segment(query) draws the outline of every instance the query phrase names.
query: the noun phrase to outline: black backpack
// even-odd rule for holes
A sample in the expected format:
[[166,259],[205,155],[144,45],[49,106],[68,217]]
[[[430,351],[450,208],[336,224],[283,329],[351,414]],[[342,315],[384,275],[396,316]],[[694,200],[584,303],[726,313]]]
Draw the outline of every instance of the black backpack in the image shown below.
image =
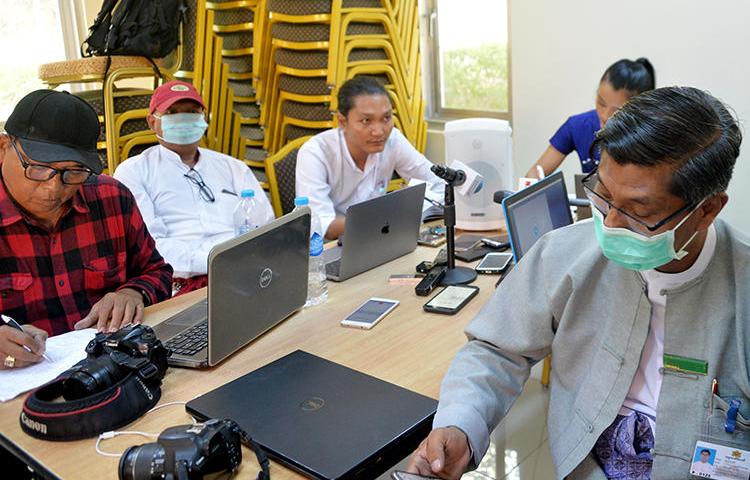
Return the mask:
[[151,59],[164,57],[176,49],[179,42],[180,24],[185,24],[187,8],[184,0],[104,0],[102,7],[89,31],[89,36],[81,45],[81,52],[84,57],[97,56],[126,55],[143,56]]

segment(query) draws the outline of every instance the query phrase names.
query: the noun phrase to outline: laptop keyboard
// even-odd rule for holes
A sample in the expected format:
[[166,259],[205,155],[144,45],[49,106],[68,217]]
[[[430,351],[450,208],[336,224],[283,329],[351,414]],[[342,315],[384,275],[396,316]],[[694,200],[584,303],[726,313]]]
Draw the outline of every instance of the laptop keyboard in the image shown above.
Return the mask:
[[340,272],[341,259],[339,258],[325,265],[327,275],[333,277],[338,277]]
[[177,354],[184,355],[194,355],[201,350],[207,347],[208,343],[208,324],[206,319],[173,337],[166,342],[165,346]]

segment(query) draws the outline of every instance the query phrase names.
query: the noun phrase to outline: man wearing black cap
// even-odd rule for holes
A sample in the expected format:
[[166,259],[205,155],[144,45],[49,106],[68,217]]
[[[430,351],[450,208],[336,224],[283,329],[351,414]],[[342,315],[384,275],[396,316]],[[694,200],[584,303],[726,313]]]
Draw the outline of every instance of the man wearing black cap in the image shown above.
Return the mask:
[[29,94],[18,103],[5,125],[6,134],[0,134],[0,312],[23,325],[24,332],[5,325],[0,326],[0,369],[21,367],[41,360],[46,334],[55,335],[74,329],[94,327],[104,331],[114,331],[126,323],[142,321],[144,306],[169,297],[173,271],[157,251],[131,194],[122,184],[107,176],[98,176],[103,167],[96,149],[99,125],[96,113],[85,101],[66,92],[39,90]]

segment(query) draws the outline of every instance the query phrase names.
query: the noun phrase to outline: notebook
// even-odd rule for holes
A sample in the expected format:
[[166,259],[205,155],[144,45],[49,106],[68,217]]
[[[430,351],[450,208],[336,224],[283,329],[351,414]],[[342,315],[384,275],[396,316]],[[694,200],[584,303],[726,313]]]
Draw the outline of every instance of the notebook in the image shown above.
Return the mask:
[[508,233],[515,262],[517,263],[520,259],[546,232],[572,224],[572,218],[565,184],[562,172],[556,172],[512,195],[505,197],[502,202]]
[[323,254],[326,265],[327,278],[336,281],[342,281],[364,272],[413,251],[416,247],[419,234],[426,184],[422,183],[414,186],[401,189],[351,206],[347,209],[343,245],[326,250]]
[[207,297],[154,327],[155,333],[173,352],[169,360],[170,365],[197,368],[214,366],[285,319],[304,305],[307,293],[309,251],[310,210],[305,208],[284,216],[264,226],[215,246],[208,256],[208,288]]
[[212,418],[232,418],[274,459],[310,477],[325,479],[374,478],[406,457],[429,432],[437,404],[435,400],[303,351],[298,350],[189,402],[186,407],[188,412],[200,420]]

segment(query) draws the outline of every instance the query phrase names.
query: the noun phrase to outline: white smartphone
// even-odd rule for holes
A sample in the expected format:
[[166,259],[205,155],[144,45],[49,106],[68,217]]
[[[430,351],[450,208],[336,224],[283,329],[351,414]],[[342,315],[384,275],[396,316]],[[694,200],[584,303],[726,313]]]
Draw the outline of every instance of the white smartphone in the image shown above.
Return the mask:
[[396,300],[373,297],[368,300],[343,320],[340,325],[365,329],[370,329],[389,313],[398,306],[400,302]]
[[502,273],[508,266],[513,256],[511,253],[501,252],[493,252],[485,255],[484,257],[474,269],[479,273],[484,273],[493,274]]

